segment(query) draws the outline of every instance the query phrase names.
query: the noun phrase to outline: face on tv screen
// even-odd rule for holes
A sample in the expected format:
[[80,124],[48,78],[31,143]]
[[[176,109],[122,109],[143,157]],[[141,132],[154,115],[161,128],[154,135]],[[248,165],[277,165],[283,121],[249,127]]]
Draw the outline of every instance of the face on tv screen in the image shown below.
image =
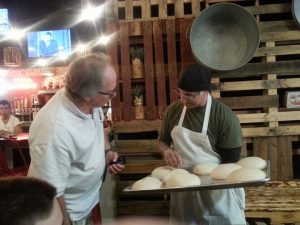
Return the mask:
[[8,32],[10,29],[9,21],[8,16],[8,9],[2,8],[0,8],[0,34],[4,34]]
[[64,30],[53,30],[45,31],[29,32],[28,35],[28,57],[34,58],[37,57],[43,57],[60,56],[67,55],[71,54],[71,39],[70,32],[69,28]]

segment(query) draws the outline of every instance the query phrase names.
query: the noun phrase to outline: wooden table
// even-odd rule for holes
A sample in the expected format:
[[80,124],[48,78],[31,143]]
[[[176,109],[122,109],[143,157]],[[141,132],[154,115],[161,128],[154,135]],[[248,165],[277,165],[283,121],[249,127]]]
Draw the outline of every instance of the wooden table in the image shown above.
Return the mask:
[[[28,142],[28,133],[20,133],[20,134],[6,138],[0,138],[0,167],[1,171],[0,176],[21,175],[26,175],[29,165],[29,163],[25,156],[24,157],[23,149],[29,147]],[[4,149],[12,149],[10,150],[16,149],[20,156],[23,163],[23,165],[19,167],[11,169],[9,167],[6,159],[4,155]]]

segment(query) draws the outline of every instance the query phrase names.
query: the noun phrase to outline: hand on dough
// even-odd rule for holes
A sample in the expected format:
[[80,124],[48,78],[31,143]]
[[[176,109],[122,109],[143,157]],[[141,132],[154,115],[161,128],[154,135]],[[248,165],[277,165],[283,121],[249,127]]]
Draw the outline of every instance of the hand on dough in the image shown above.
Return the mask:
[[164,159],[167,165],[174,167],[178,167],[178,168],[182,167],[182,159],[181,155],[177,152],[173,150],[170,147],[169,149],[165,150],[163,154],[164,155]]

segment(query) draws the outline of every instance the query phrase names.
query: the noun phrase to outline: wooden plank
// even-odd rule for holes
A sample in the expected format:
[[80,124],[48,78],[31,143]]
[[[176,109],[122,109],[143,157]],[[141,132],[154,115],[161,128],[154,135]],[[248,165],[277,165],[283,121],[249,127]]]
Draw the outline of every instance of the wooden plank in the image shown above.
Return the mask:
[[162,28],[163,23],[160,21],[157,21],[153,22],[153,36],[154,40],[155,58],[156,79],[157,89],[158,108],[159,114],[159,118],[162,118],[162,114],[167,105],[166,86],[165,87],[166,82],[165,78],[164,57],[163,45]]
[[167,17],[167,2],[165,1],[160,1],[158,2],[159,18],[162,19],[166,19]]
[[115,133],[135,133],[139,132],[158,131],[160,128],[161,124],[161,120],[155,120],[151,121],[145,120],[134,120],[132,121],[123,121],[115,123],[113,123],[112,130]]
[[278,112],[266,113],[262,113],[242,114],[237,114],[237,115],[239,119],[242,124],[251,123],[257,123],[270,122],[289,121],[295,121],[300,120],[300,113],[297,111],[289,111],[287,112]]
[[116,139],[114,148],[119,152],[117,153],[158,153],[157,149],[157,140],[153,140],[149,139],[150,140],[117,140]]
[[132,22],[130,22],[129,25],[129,34],[127,35],[134,36],[139,36],[143,34],[142,24],[141,20],[140,22],[136,21]]
[[299,87],[300,85],[300,78],[288,78],[286,79],[266,80],[243,81],[227,82],[222,82],[218,84],[215,84],[220,91],[232,91],[251,90],[260,90],[264,89],[281,88],[292,88]]
[[266,210],[267,211],[247,211],[245,212],[245,216],[248,218],[270,218],[271,222],[271,224],[277,225],[289,223],[296,223],[300,221],[300,211],[280,212],[276,211],[274,212],[270,212]]
[[200,1],[198,0],[191,0],[192,6],[192,16],[196,17],[197,16],[200,14],[201,8]]
[[[269,95],[277,95],[277,90],[275,87],[274,89],[270,89],[264,90],[264,94]],[[269,80],[275,80],[277,79],[277,75],[275,74],[267,74],[264,78],[264,79]],[[274,56],[266,56],[266,61],[269,62],[274,62],[276,61],[276,57]],[[270,113],[274,113],[278,111],[278,109],[276,108],[267,108],[267,106],[266,105],[265,111],[268,111]],[[267,42],[266,45],[266,47],[275,47],[275,42]],[[270,122],[269,125],[269,127],[276,127],[278,126],[278,122]]]
[[[117,42],[117,38],[113,38],[107,45],[107,49],[108,55],[110,55],[112,62],[113,65],[116,71],[118,76],[118,80],[120,79],[118,63]],[[117,89],[116,95],[112,100],[111,102],[112,106],[112,120],[115,121],[120,121],[122,118],[120,103],[120,89],[118,84],[116,88],[116,91]],[[107,33],[110,34],[114,34],[116,31],[116,23],[114,22],[109,22],[111,23],[107,23]]]
[[259,76],[263,74],[269,74],[276,73],[277,75],[298,74],[299,74],[300,68],[300,60],[294,60],[292,61],[285,61],[269,62],[253,63],[249,63],[244,66],[234,70],[223,72],[213,72],[213,75],[219,77],[223,78],[236,77]]
[[300,54],[300,45],[286,45],[288,46],[283,46],[265,47],[260,47],[257,52],[256,51],[255,57],[260,56],[268,56],[285,55],[291,55]]
[[298,29],[294,20],[283,20],[281,21],[262,21],[258,24],[259,26],[260,32],[263,33],[271,32],[286,31],[296,30]]
[[176,0],[175,3],[174,8],[175,6],[175,17],[178,18],[183,18],[184,16],[183,0]]
[[147,20],[151,18],[151,6],[150,1],[142,1],[142,18],[143,20]]
[[[278,96],[249,96],[245,97],[226,97],[219,99],[217,100],[219,100],[228,106],[232,109],[245,109],[247,108],[252,109],[256,108],[273,107],[278,107],[279,103],[279,99]],[[247,104],[244,103],[247,102]]]
[[262,42],[271,41],[284,41],[299,40],[300,35],[300,31],[298,30],[294,30],[296,31],[283,31],[275,32],[261,33],[260,37],[260,41]]
[[277,137],[269,137],[267,138],[268,142],[268,159],[270,160],[271,164],[271,168],[270,172],[271,176],[271,180],[278,180],[278,170],[279,172],[278,163],[278,149],[277,151],[278,146]]
[[129,120],[133,119],[132,112],[132,106],[131,85],[131,74],[130,65],[129,46],[128,25],[128,23],[120,23],[120,38],[121,58],[122,71],[123,97],[123,102],[124,120]]
[[191,19],[178,19],[179,23],[180,41],[181,60],[181,70],[185,68],[185,66],[189,65],[190,64],[195,63],[195,61],[193,58],[191,47],[188,35],[188,32],[191,27],[192,21]]
[[167,42],[168,60],[168,71],[169,83],[170,97],[170,101],[172,102],[179,98],[178,97],[174,92],[173,90],[177,87],[177,64],[176,45],[176,40],[175,33],[176,35],[175,28],[175,20],[173,19],[170,19],[166,20]]
[[133,0],[126,0],[125,3],[125,19],[129,20],[133,19]]
[[257,156],[266,160],[269,159],[268,154],[269,149],[269,145],[268,138],[256,137],[257,138],[253,138],[253,156]]
[[120,215],[147,215],[151,216],[156,215],[168,215],[169,213],[169,201],[137,201],[131,200],[133,201],[119,201],[117,204],[117,214]]
[[151,120],[155,119],[155,103],[154,82],[154,78],[153,57],[153,47],[152,42],[153,44],[152,35],[152,30],[153,32],[152,26],[152,22],[148,21],[149,22],[143,22],[144,38],[144,50],[145,54],[144,58],[145,72],[145,78],[146,98],[146,118]]
[[243,137],[269,137],[280,136],[295,135],[299,135],[300,133],[300,126],[296,125],[294,126],[282,126],[273,128],[265,127],[256,127],[242,128],[243,133]]
[[243,7],[247,10],[254,15],[270,14],[281,13],[287,13],[291,11],[291,4],[289,3],[287,4],[270,4],[255,6],[251,6]]
[[278,176],[279,180],[285,181],[293,179],[293,167],[292,154],[293,156],[292,148],[292,144],[289,138],[290,137],[278,137],[278,168],[279,166]]

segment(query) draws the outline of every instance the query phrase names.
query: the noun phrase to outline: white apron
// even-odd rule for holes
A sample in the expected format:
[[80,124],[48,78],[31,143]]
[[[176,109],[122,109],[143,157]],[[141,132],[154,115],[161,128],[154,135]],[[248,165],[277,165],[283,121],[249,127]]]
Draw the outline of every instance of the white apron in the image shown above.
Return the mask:
[[[171,218],[176,219],[186,225],[245,225],[246,223],[244,214],[245,204],[245,196],[244,189],[240,188],[234,189],[206,190],[201,191],[181,192],[171,193],[170,214]],[[174,127],[171,133],[174,149],[182,156],[183,162],[183,168],[189,169],[193,166],[197,164],[209,161],[220,163],[220,157],[211,147],[208,136],[206,135],[207,131],[212,100],[210,95],[208,95],[207,103],[202,131],[202,133],[195,132],[187,129],[182,126],[186,111],[186,107],[184,106],[178,125]]]

